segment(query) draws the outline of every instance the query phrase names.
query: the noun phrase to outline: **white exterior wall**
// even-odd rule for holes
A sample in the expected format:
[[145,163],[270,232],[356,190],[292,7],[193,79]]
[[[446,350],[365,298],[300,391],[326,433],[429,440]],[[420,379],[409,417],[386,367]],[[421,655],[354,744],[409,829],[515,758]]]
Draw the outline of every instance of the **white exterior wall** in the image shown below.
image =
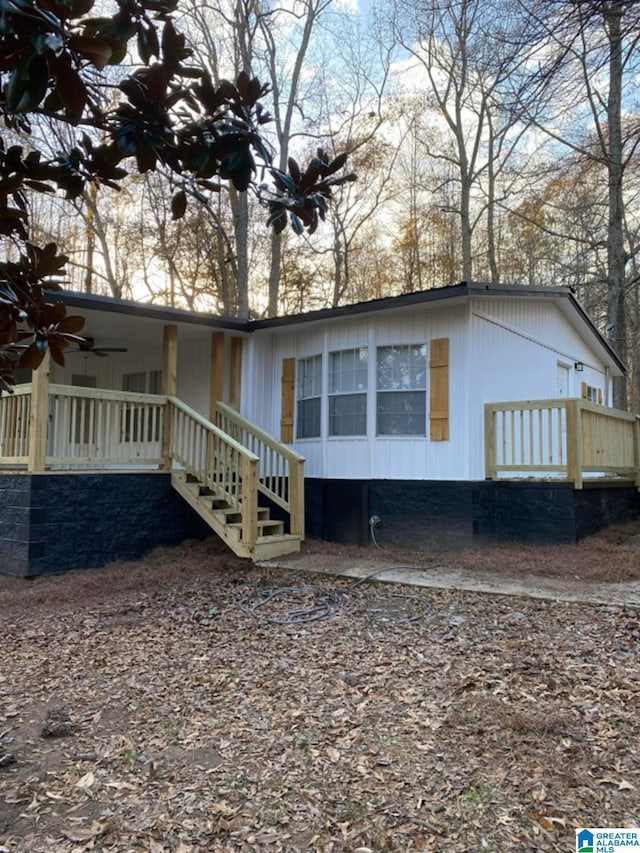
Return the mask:
[[[610,383],[600,359],[560,310],[556,301],[546,300],[498,298],[492,295],[454,304],[421,306],[358,317],[257,332],[246,343],[241,412],[273,435],[280,436],[281,376],[282,360],[323,354],[322,439],[296,440],[292,446],[306,458],[305,475],[330,479],[484,479],[484,403],[555,398],[559,397],[558,365],[566,367],[567,396],[581,396],[581,381],[602,389],[606,402]],[[449,372],[449,441],[429,440],[428,400],[429,390],[427,381],[427,437],[376,437],[376,347],[394,344],[427,344],[435,338],[450,338]],[[328,354],[333,351],[369,346],[369,376],[366,437],[328,437]],[[585,371],[577,373],[574,363],[583,362]]]
[[[306,458],[305,472],[307,476],[340,479],[463,479],[468,466],[466,370],[468,339],[464,332],[467,326],[467,308],[463,305],[425,309],[420,307],[355,319],[342,319],[317,325],[303,324],[293,330],[273,330],[255,333],[247,343],[241,412],[276,437],[280,434],[281,384],[282,359],[290,357],[298,359],[323,354],[322,439],[295,440],[294,448]],[[385,345],[428,344],[433,338],[450,338],[450,441],[433,443],[429,438],[428,403],[429,391],[427,379],[427,437],[376,437],[376,347]],[[369,383],[367,401],[367,437],[328,437],[327,375],[330,352],[361,347],[369,347]]]
[[[608,400],[610,382],[604,367],[595,352],[581,337],[554,303],[547,300],[478,298],[470,301],[470,337],[473,356],[470,363],[470,405],[469,438],[471,467],[469,473],[471,479],[484,479],[484,403],[552,399],[562,396],[558,383],[558,367],[563,366],[567,380],[567,397],[581,397],[581,381],[602,390],[604,402]],[[575,371],[576,361],[585,365],[582,372]]]
[[57,384],[72,385],[72,375],[83,375],[96,377],[96,387],[111,390],[122,390],[122,378],[123,374],[157,370],[162,368],[162,342],[156,349],[151,347],[136,348],[134,343],[128,346],[128,353],[111,353],[106,357],[99,357],[91,353],[71,352],[65,353],[65,368],[52,363],[51,381]]

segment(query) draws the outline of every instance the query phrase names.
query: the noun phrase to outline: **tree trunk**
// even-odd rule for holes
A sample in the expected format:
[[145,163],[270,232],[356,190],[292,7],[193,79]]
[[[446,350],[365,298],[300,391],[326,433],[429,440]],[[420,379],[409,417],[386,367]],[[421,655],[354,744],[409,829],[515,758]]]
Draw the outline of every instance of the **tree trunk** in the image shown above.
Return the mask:
[[271,254],[270,261],[268,303],[268,317],[276,317],[278,314],[278,308],[281,273],[282,245],[282,234],[272,231],[271,238]]
[[[616,0],[604,8],[604,14],[610,49],[609,72],[609,94],[607,107],[609,142],[608,173],[608,240],[607,251],[608,273],[607,306],[607,339],[622,359],[626,358],[625,268],[626,264],[623,233],[624,207],[622,188],[623,169],[622,158],[621,95],[622,85],[622,41],[621,24],[623,12],[623,0]],[[624,377],[614,378],[613,389],[613,403],[616,408],[626,409],[626,383]]]
[[237,270],[236,283],[237,305],[237,316],[242,319],[247,319],[249,315],[248,253],[248,239],[249,227],[248,200],[246,192],[238,192],[230,186],[230,195],[233,212],[235,238],[236,236],[236,256]]
[[93,211],[96,203],[97,195],[97,187],[95,183],[90,183],[88,190],[88,196],[91,200],[91,204],[88,205],[86,219],[86,237],[87,241],[86,258],[86,267],[84,279],[84,291],[87,293],[93,293],[93,273],[95,242],[94,215]]

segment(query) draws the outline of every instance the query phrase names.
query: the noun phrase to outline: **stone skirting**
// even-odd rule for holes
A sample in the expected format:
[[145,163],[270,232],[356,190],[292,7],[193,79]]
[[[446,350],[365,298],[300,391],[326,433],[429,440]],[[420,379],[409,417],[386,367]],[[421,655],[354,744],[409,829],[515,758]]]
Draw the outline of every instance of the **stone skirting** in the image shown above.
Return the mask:
[[484,543],[509,540],[552,544],[573,543],[608,526],[640,518],[640,493],[629,483],[589,483],[581,490],[575,490],[571,483],[496,481],[465,482],[461,481],[324,480],[309,478],[306,482],[306,530],[309,537],[360,545],[370,542],[369,518],[379,516],[381,524],[374,531],[381,544],[413,548],[454,548],[473,547]]
[[0,474],[0,573],[25,577],[100,566],[112,561],[137,559],[157,546],[176,544],[188,538],[203,538],[212,534],[210,529],[172,488],[169,473],[58,473],[54,474]]

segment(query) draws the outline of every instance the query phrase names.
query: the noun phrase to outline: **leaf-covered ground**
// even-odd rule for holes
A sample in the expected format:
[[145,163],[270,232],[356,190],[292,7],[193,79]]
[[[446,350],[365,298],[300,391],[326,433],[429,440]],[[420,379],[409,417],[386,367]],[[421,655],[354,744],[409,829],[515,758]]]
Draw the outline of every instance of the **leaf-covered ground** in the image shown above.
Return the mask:
[[640,826],[640,613],[631,609],[421,589],[256,568],[222,554],[209,541],[157,552],[142,562],[27,582],[4,580],[0,585],[2,652],[0,667],[0,850],[15,853],[208,853],[212,851],[439,851],[446,853],[564,851],[573,849],[575,826]]

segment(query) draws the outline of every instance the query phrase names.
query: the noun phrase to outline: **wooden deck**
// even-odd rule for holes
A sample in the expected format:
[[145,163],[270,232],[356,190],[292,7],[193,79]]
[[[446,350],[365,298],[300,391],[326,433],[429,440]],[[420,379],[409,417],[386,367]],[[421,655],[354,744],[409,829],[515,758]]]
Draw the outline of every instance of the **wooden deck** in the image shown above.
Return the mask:
[[[256,560],[297,552],[304,537],[304,458],[239,415],[234,409],[221,403],[216,407],[216,425],[173,396],[132,393],[49,384],[44,373],[35,372],[33,384],[18,387],[13,395],[0,396],[0,471],[60,472],[165,470],[172,473],[172,485],[236,554]],[[271,519],[270,506],[278,509],[278,519]]]
[[487,479],[509,478],[560,479],[571,481],[576,489],[581,489],[588,480],[632,480],[640,488],[640,418],[634,414],[596,404],[580,398],[562,398],[558,399],[485,404],[485,470]]

